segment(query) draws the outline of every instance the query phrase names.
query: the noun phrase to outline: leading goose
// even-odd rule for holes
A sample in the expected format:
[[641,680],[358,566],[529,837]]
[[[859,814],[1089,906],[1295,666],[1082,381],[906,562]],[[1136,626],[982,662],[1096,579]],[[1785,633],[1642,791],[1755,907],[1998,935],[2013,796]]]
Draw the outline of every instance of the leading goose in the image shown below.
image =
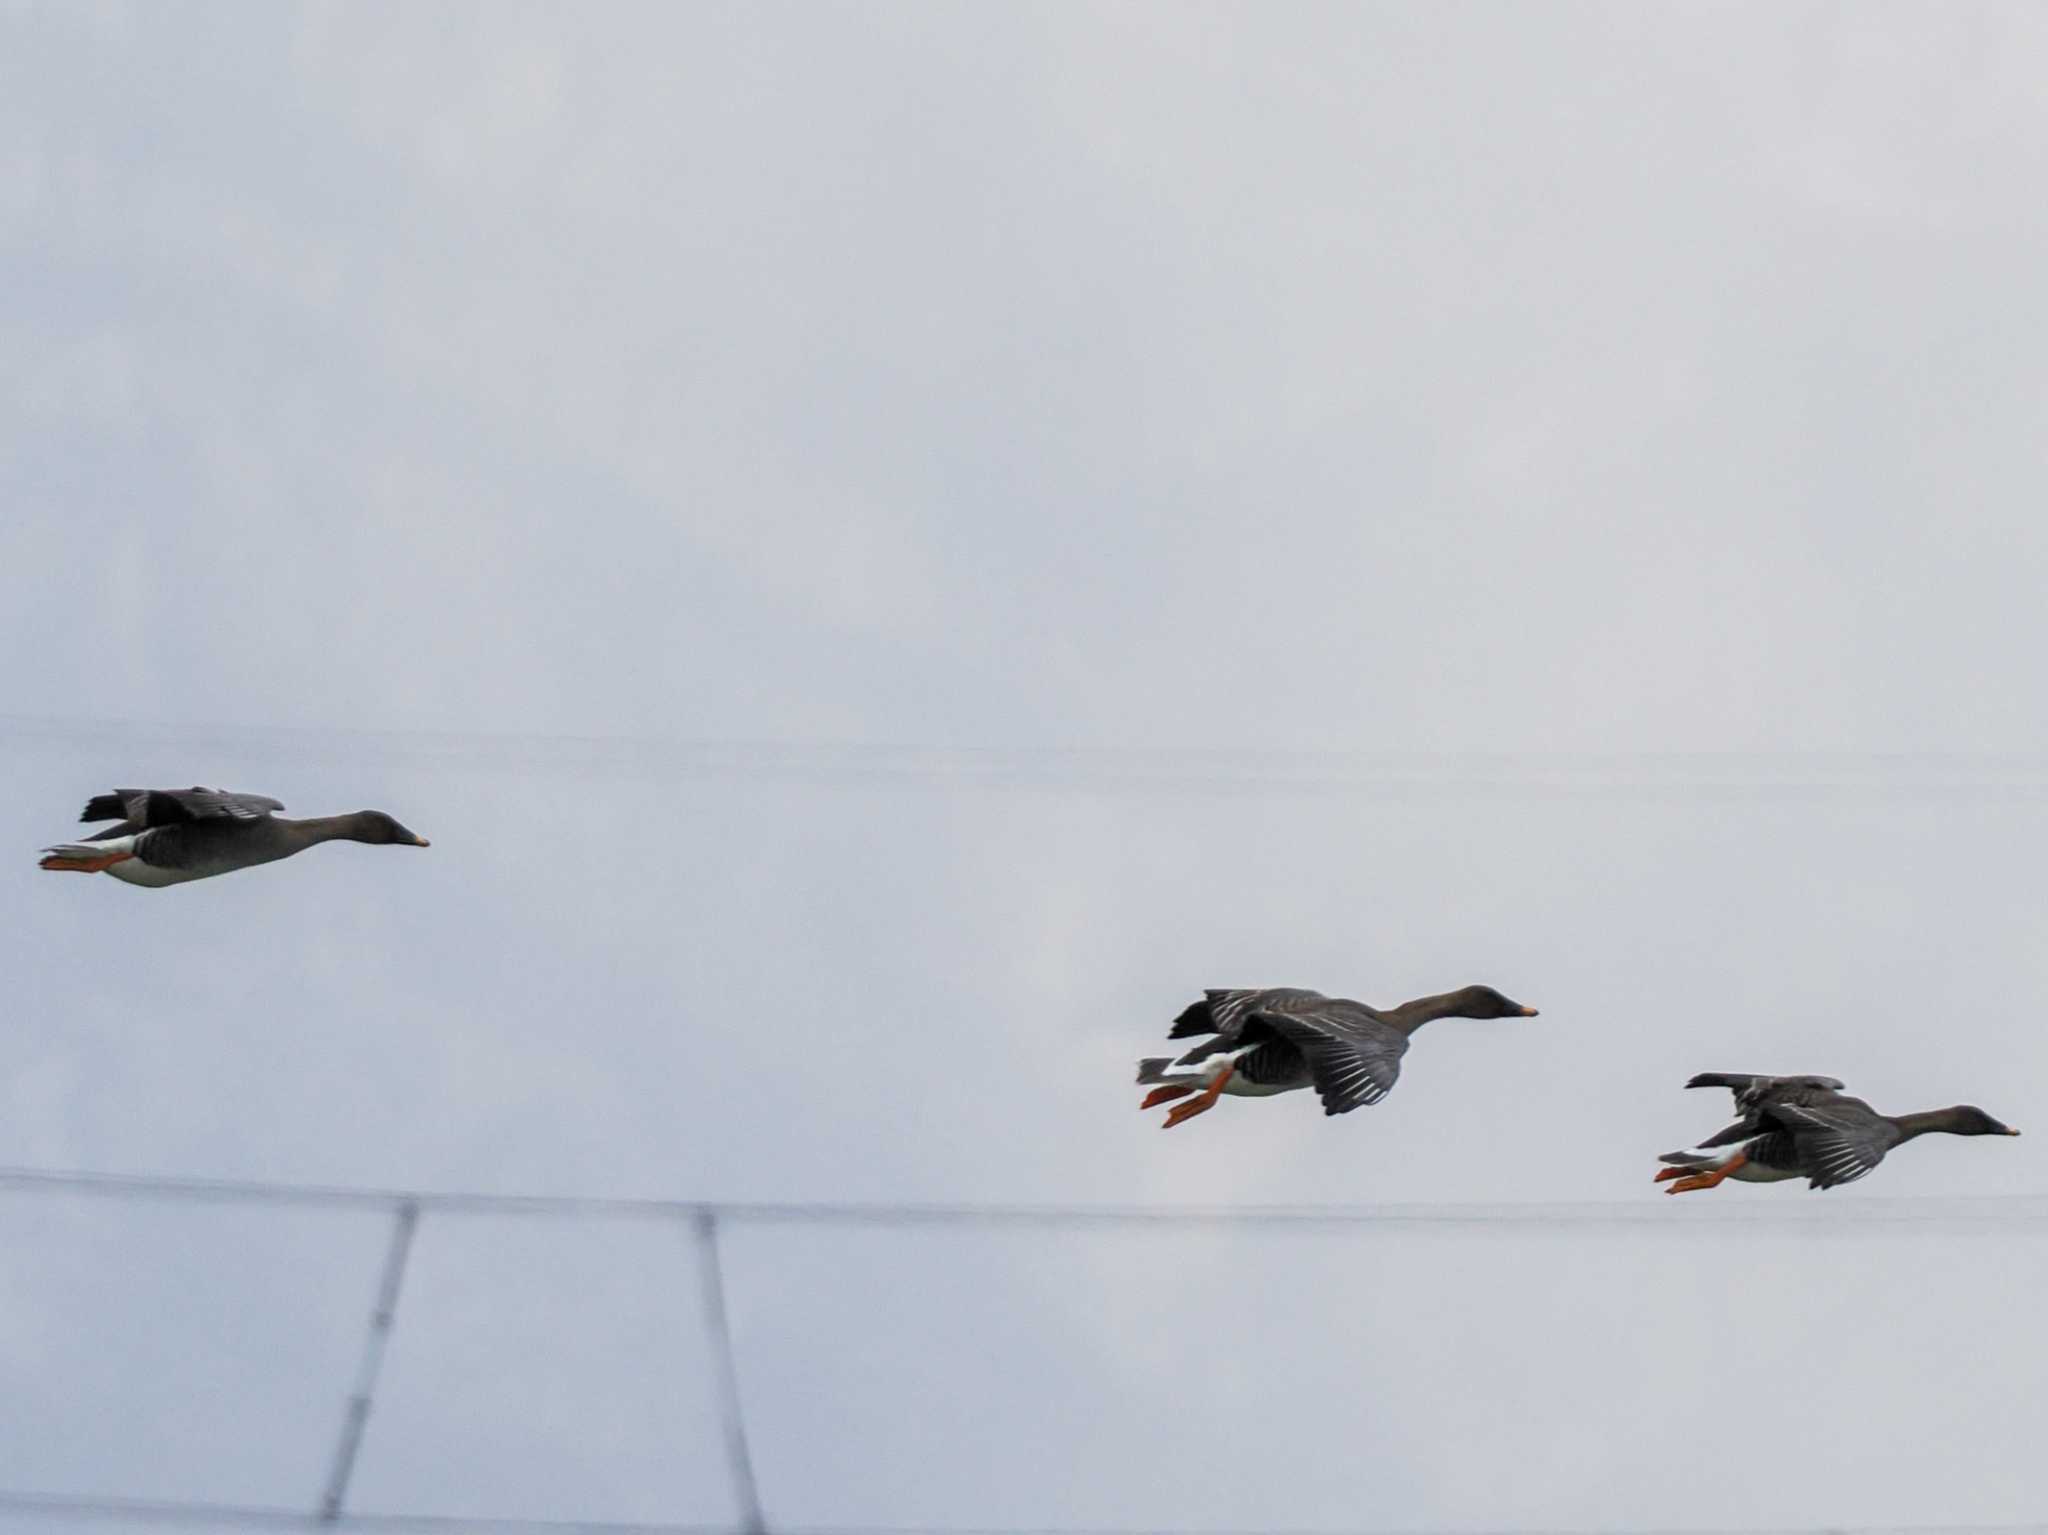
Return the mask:
[[[1213,1107],[1220,1095],[1266,1096],[1314,1085],[1329,1116],[1379,1102],[1395,1085],[1411,1035],[1425,1023],[1445,1017],[1484,1019],[1537,1016],[1537,1010],[1514,1002],[1490,986],[1474,985],[1449,993],[1415,999],[1383,1012],[1354,1001],[1296,988],[1210,990],[1178,1016],[1169,1038],[1215,1035],[1178,1058],[1148,1058],[1139,1063],[1137,1082],[1156,1087],[1141,1103],[1141,1110],[1192,1094],[1199,1095],[1170,1111],[1162,1128],[1172,1127]],[[1172,1066],[1197,1067],[1189,1071],[1171,1071]]]
[[1843,1083],[1830,1077],[1704,1073],[1691,1078],[1686,1087],[1728,1087],[1743,1118],[1691,1149],[1664,1154],[1660,1160],[1670,1165],[1655,1176],[1673,1194],[1711,1188],[1731,1177],[1745,1182],[1774,1182],[1806,1177],[1810,1188],[1825,1189],[1856,1180],[1870,1173],[1890,1150],[1927,1133],[1943,1133],[1967,1136],[2020,1134],[1977,1107],[1965,1105],[1895,1116],[1880,1114],[1862,1100],[1842,1094]]
[[384,812],[371,810],[295,821],[275,815],[285,807],[274,798],[196,787],[186,790],[119,790],[91,798],[80,817],[81,822],[118,821],[82,841],[47,848],[39,866],[46,870],[105,873],[130,884],[158,887],[209,877],[282,859],[322,842],[337,840],[425,847],[430,844]]

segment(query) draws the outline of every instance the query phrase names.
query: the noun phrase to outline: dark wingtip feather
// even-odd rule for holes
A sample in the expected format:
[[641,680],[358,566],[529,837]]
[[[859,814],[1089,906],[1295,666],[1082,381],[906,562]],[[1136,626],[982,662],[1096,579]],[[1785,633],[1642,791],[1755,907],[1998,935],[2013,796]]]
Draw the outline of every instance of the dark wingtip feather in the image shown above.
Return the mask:
[[87,803],[79,818],[81,822],[92,822],[123,818],[126,813],[124,800],[119,793],[94,795]]
[[1169,1034],[1169,1038],[1181,1038],[1218,1032],[1208,1000],[1204,999],[1190,1005],[1179,1014]]
[[1735,1089],[1747,1084],[1751,1078],[1744,1074],[1730,1074],[1710,1072],[1695,1075],[1685,1085],[1687,1089],[1707,1087],[1715,1087]]

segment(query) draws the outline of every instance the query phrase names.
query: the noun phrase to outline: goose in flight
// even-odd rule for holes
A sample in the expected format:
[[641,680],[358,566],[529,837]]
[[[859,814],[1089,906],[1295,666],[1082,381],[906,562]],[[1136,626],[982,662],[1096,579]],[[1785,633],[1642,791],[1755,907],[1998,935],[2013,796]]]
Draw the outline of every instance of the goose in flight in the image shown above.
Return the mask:
[[1865,1177],[1894,1148],[1929,1132],[1967,1136],[2020,1134],[1977,1107],[1964,1105],[1896,1116],[1880,1114],[1863,1100],[1842,1094],[1843,1083],[1831,1077],[1704,1073],[1691,1078],[1686,1087],[1729,1087],[1741,1119],[1691,1149],[1663,1154],[1660,1160],[1669,1165],[1653,1181],[1670,1183],[1667,1194],[1713,1188],[1729,1178],[1749,1182],[1775,1182],[1805,1177],[1813,1189],[1826,1189]]
[[117,823],[82,840],[47,848],[39,866],[46,870],[105,873],[130,884],[158,887],[214,876],[286,858],[316,844],[336,840],[425,847],[430,844],[383,811],[366,810],[343,815],[295,820],[276,815],[285,807],[275,798],[196,787],[183,790],[118,790],[91,798],[79,819],[87,823],[110,820]]
[[1445,994],[1419,998],[1384,1011],[1353,1001],[1298,988],[1211,990],[1178,1016],[1169,1038],[1213,1035],[1178,1058],[1147,1058],[1139,1063],[1137,1083],[1153,1086],[1140,1109],[1194,1094],[1193,1100],[1170,1111],[1162,1127],[1170,1128],[1212,1108],[1221,1095],[1264,1096],[1314,1086],[1328,1116],[1377,1103],[1393,1089],[1412,1034],[1425,1023],[1447,1017],[1478,1019],[1537,1016],[1537,1010],[1514,1002],[1490,986],[1473,985]]

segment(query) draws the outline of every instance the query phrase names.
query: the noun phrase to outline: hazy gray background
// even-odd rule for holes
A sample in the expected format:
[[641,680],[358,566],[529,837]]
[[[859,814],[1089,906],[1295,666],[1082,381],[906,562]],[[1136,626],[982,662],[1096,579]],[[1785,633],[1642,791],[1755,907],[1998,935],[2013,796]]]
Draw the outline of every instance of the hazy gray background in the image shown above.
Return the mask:
[[[1651,1156],[1718,1126],[1724,1104],[1676,1091],[1699,1068],[1830,1070],[1892,1110],[1969,1100],[2044,1132],[2043,483],[2048,15],[2028,6],[735,7],[92,5],[0,5],[0,737],[7,749],[0,1163],[308,1181],[717,1198],[1280,1204],[1432,1200],[1653,1200]],[[727,1252],[742,1375],[768,1511],[781,1524],[1621,1528],[2046,1518],[2042,1231],[1709,1225],[1668,1200],[1656,1227],[1256,1233],[738,1231]],[[141,1207],[0,1194],[0,1486],[312,1506],[338,1422],[385,1233],[371,1217]],[[428,1219],[352,1498],[364,1510],[717,1521],[731,1513],[682,1232]],[[1542,1019],[1433,1027],[1388,1104],[1330,1122],[1305,1098],[1230,1104],[1168,1137],[1135,1111],[1130,1066],[1202,985],[1301,983],[1385,1002],[1474,980],[1502,985]],[[154,893],[34,869],[92,791],[196,781],[277,794],[298,813],[388,807],[433,850],[322,849],[289,868]],[[659,740],[1072,750],[1018,783],[958,774],[711,770]],[[1915,1145],[1857,1195],[2044,1193],[2035,1138]],[[1427,779],[1484,752],[1507,787],[1387,787],[1351,753],[1387,752]],[[1955,761],[1870,762],[1865,753],[2002,753],[2023,787],[1984,792]],[[1728,1186],[1714,1208],[1825,1197]]]

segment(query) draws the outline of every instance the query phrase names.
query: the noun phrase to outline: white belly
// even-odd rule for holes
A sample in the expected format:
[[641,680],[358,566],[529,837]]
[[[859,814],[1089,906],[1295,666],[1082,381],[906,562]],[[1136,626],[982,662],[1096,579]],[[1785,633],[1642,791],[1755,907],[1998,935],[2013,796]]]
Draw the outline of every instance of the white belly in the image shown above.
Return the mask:
[[[1693,1148],[1692,1154],[1699,1159],[1696,1168],[1701,1171],[1724,1168],[1739,1155],[1746,1156],[1749,1142],[1713,1148]],[[1725,1175],[1736,1181],[1759,1183],[1771,1183],[1801,1177],[1801,1174],[1761,1167],[1746,1160]]]
[[1732,1180],[1756,1183],[1770,1183],[1798,1178],[1804,1175],[1795,1172],[1772,1169],[1746,1162],[1728,1175]]
[[1252,1097],[1270,1096],[1304,1087],[1308,1083],[1300,1082],[1276,1085],[1268,1085],[1251,1082],[1241,1075],[1234,1073],[1223,1087],[1223,1094]]
[[103,872],[124,882],[144,887],[157,888],[188,881],[201,876],[190,871],[168,870],[148,864],[138,857],[131,857],[108,868]]

